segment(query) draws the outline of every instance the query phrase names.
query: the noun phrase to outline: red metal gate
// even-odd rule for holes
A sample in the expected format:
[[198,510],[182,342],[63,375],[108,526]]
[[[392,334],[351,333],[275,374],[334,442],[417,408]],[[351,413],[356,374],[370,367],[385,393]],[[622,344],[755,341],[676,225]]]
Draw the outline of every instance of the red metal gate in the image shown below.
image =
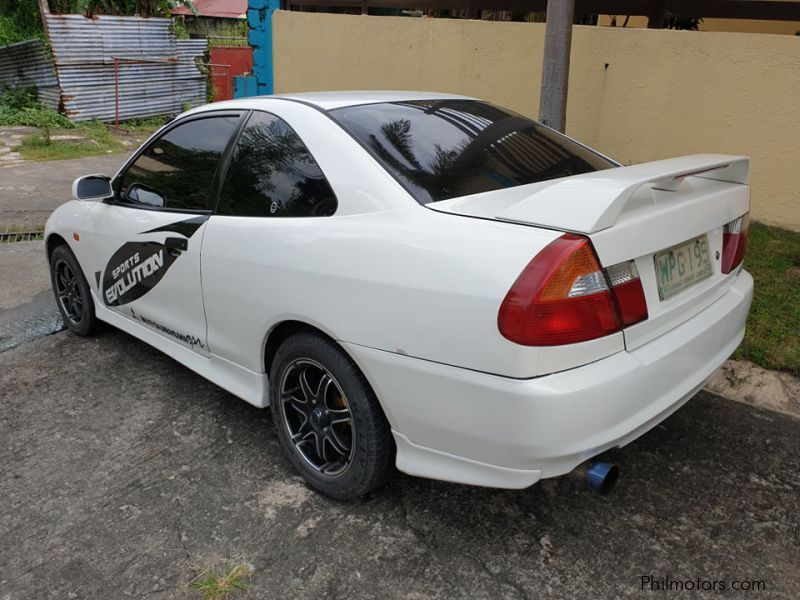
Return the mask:
[[252,47],[211,47],[210,52],[211,76],[215,101],[233,99],[233,78],[250,72],[253,66]]

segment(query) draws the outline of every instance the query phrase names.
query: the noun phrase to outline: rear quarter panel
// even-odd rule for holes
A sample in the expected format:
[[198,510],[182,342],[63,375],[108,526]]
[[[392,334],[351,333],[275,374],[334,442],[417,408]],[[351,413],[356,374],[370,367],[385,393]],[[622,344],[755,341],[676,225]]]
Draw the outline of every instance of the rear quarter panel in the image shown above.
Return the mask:
[[337,340],[475,370],[523,378],[571,368],[623,349],[622,334],[564,347],[541,349],[516,345],[499,335],[496,315],[504,296],[527,263],[559,233],[526,226],[441,214],[414,204],[405,209],[329,218],[256,218],[215,216],[210,219],[203,243],[202,272],[210,351],[253,370],[263,370],[263,347],[270,329],[284,320],[298,320],[314,325]]

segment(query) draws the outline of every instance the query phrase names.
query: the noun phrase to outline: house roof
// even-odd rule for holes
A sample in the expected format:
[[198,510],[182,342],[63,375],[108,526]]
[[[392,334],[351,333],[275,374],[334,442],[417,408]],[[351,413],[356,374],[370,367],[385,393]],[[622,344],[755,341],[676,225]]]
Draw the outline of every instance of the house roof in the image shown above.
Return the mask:
[[[246,18],[247,4],[247,0],[193,0],[193,4],[197,11],[198,16],[207,17],[237,19],[242,19]],[[171,11],[173,15],[178,15],[195,16],[190,7],[186,6],[181,6],[174,8]]]

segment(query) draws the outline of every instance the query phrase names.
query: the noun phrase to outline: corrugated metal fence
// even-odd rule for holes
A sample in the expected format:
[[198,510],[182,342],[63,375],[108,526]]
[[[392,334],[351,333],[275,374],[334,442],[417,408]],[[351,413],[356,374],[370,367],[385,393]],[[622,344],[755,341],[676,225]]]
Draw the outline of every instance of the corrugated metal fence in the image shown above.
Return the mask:
[[37,87],[39,101],[54,109],[59,107],[59,89],[52,58],[42,40],[34,39],[0,47],[0,82],[13,87]]
[[96,118],[106,121],[114,120],[117,113],[121,120],[182,111],[185,105],[196,106],[206,102],[206,77],[195,61],[202,61],[207,49],[207,40],[177,40],[172,32],[170,19],[115,16],[99,16],[88,18],[78,15],[47,14],[47,30],[54,56],[64,109],[69,118],[78,121]]

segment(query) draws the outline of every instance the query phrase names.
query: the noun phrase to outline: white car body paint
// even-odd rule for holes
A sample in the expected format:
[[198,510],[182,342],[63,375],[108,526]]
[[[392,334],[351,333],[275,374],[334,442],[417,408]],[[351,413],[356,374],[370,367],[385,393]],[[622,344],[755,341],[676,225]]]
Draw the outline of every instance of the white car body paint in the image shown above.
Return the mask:
[[[713,276],[662,302],[657,296],[653,253],[702,234],[707,234],[711,255],[722,251],[722,225],[749,211],[748,162],[746,158],[702,155],[608,170],[421,205],[350,135],[325,114],[325,110],[364,103],[460,97],[412,92],[333,92],[243,99],[190,110],[178,119],[217,110],[268,111],[284,119],[306,144],[339,199],[336,214],[323,218],[262,218],[210,215],[189,239],[188,249],[150,292],[121,309],[107,306],[97,283],[111,254],[129,240],[163,242],[170,232],[146,232],[194,215],[126,208],[120,205],[72,201],[60,206],[48,220],[45,236],[60,235],[77,256],[91,287],[98,317],[145,341],[249,403],[267,407],[269,384],[264,364],[265,343],[271,331],[286,320],[305,322],[335,339],[362,370],[379,398],[396,440],[398,468],[410,474],[477,485],[518,488],[564,473],[608,448],[626,444],[660,422],[696,393],[740,343],[752,295],[752,278],[740,268],[723,275],[716,260]],[[645,292],[649,318],[620,332],[586,342],[562,346],[532,347],[515,344],[498,333],[497,314],[503,298],[530,260],[566,230],[588,235],[603,266],[635,259]],[[174,332],[192,334],[203,345],[183,343]],[[130,308],[164,328],[158,329],[132,317]]]

